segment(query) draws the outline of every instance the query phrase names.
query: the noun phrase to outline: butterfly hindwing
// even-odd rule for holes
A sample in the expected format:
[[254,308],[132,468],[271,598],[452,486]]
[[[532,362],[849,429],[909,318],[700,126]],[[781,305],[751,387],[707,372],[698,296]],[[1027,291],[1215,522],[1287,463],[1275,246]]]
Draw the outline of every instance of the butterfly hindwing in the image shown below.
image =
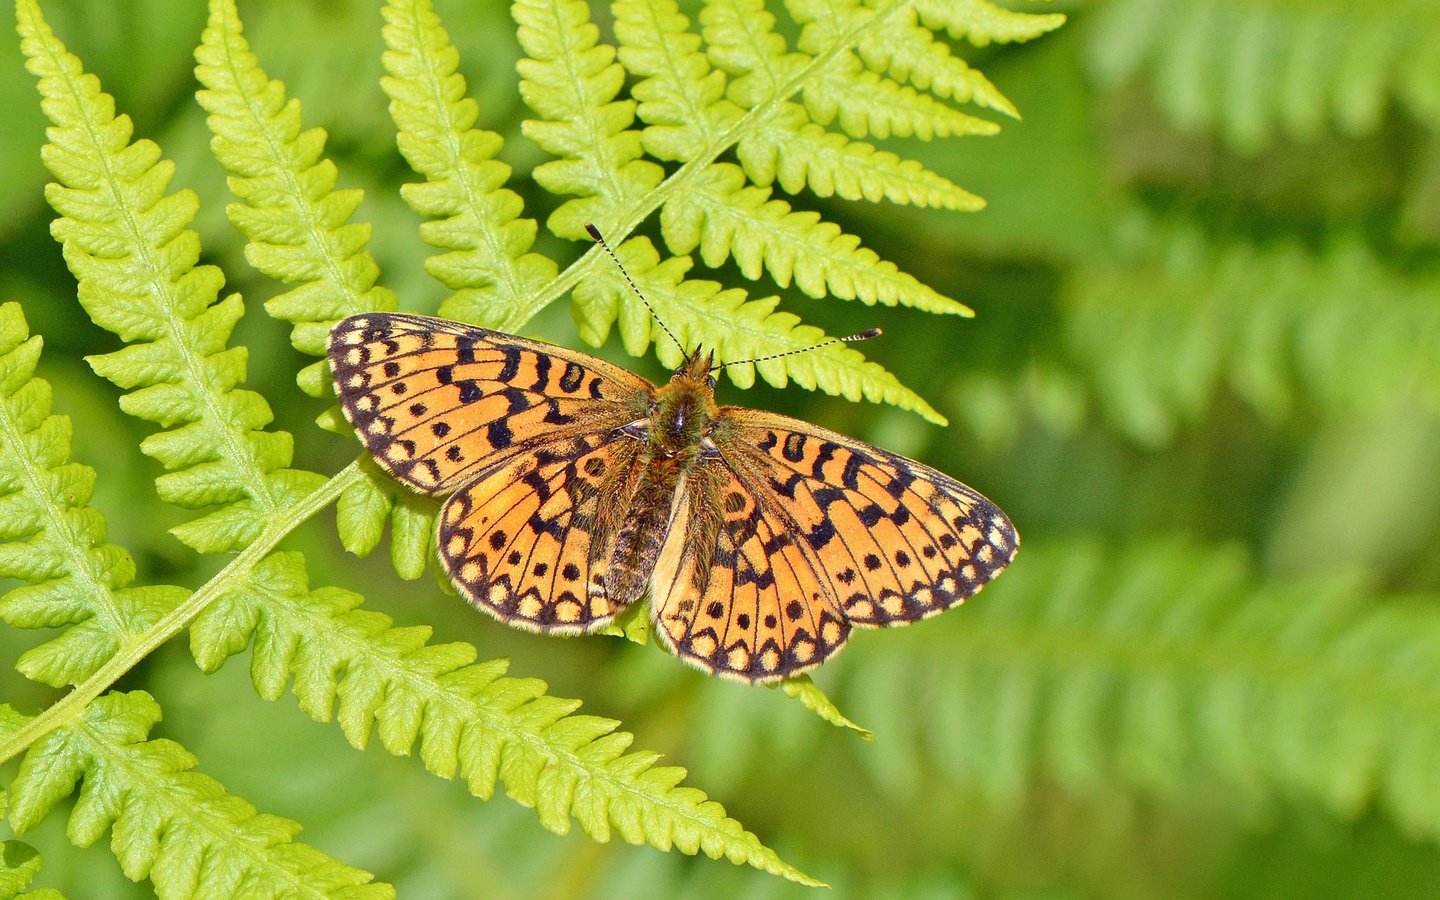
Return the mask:
[[610,622],[634,597],[614,599],[605,590],[604,576],[621,522],[617,513],[623,506],[614,502],[638,479],[639,441],[603,434],[588,434],[542,444],[529,453],[516,454],[457,491],[441,508],[439,542],[441,559],[463,593],[475,605],[509,624],[535,631],[570,634],[588,631]]
[[845,622],[827,578],[794,539],[787,516],[764,491],[755,491],[727,466],[717,460],[702,462],[688,479],[675,504],[670,530],[652,579],[652,616],[657,634],[680,658],[713,674],[748,681],[770,681],[791,677],[818,665],[847,641],[851,627]]
[[644,417],[653,386],[638,376],[589,355],[531,340],[435,318],[393,313],[367,313],[344,319],[330,332],[329,357],[342,409],[376,460],[395,476],[417,490],[442,494],[478,476],[487,466],[534,443],[574,433],[605,431]]
[[773,413],[726,407],[713,437],[723,460],[759,495],[766,506],[783,511],[806,558],[823,574],[848,621],[863,628],[907,624],[936,614],[970,597],[1009,564],[1019,544],[1015,529],[1003,512],[973,489],[931,468],[848,437]]

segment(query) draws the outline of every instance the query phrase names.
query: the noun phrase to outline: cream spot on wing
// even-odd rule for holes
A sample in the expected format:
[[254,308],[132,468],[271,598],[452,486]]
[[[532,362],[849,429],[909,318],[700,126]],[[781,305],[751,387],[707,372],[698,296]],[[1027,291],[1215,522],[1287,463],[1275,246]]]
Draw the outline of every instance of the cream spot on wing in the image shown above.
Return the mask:
[[821,633],[821,638],[827,644],[834,644],[840,639],[840,629],[839,624],[833,621],[828,621],[822,626]]
[[863,619],[873,617],[875,612],[874,603],[867,599],[861,599],[852,604],[847,607],[847,611],[854,617]]
[[583,609],[578,601],[570,600],[565,600],[559,602],[556,606],[556,617],[559,621],[566,622],[573,622],[578,621],[583,611]]
[[897,594],[890,594],[881,598],[880,603],[881,607],[890,615],[899,615],[904,609],[903,599]]
[[814,654],[815,646],[813,642],[804,639],[795,641],[790,651],[799,662],[807,662],[813,658]]
[[737,644],[729,651],[727,659],[728,664],[731,669],[739,671],[747,669],[749,664],[750,654],[746,648]]
[[716,641],[708,635],[700,635],[690,641],[690,650],[694,653],[707,658],[713,655],[716,649]]
[[533,619],[538,618],[542,608],[542,604],[536,595],[532,594],[528,594],[521,598],[518,609],[519,614],[523,617]]
[[777,670],[779,665],[779,654],[775,649],[771,648],[765,651],[761,656],[759,662],[762,669],[767,672],[773,672]]

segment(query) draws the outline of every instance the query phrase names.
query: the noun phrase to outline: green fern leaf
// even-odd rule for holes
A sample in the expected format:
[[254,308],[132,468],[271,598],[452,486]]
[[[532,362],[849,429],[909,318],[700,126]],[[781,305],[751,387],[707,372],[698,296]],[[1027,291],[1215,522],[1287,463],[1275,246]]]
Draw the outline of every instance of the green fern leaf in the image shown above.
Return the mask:
[[[1012,103],[983,75],[952,54],[948,46],[935,38],[932,30],[918,25],[912,15],[880,18],[876,28],[862,28],[854,50],[869,69],[878,73],[887,73],[943,98],[952,98],[959,102],[972,102],[1015,118],[1020,116]],[[792,0],[788,7],[797,20],[804,25],[798,47],[808,53],[819,53],[843,38],[845,32],[861,23],[865,14],[861,8],[849,7],[826,0]]]
[[581,195],[561,205],[548,220],[550,230],[561,237],[583,238],[585,223],[594,223],[605,233],[618,234],[629,230],[616,214],[652,193],[664,175],[657,164],[641,159],[640,134],[632,129],[635,102],[615,99],[624,83],[625,71],[614,59],[614,48],[598,43],[598,29],[589,22],[589,7],[581,0],[518,0],[511,10],[519,26],[519,38],[528,57],[519,63],[522,97],[541,119],[523,122],[525,136],[559,159],[539,165],[533,173],[537,182],[552,193]]
[[135,692],[98,697],[75,723],[49,732],[26,753],[11,789],[11,821],[19,834],[34,826],[62,798],[83,782],[68,825],[71,840],[88,847],[112,829],[111,847],[126,875],[133,880],[151,878],[160,896],[232,896],[242,893],[270,896],[392,897],[391,886],[371,883],[372,875],[342,864],[309,847],[290,841],[300,826],[277,816],[259,814],[247,802],[228,794],[212,779],[190,771],[196,760],[174,741],[145,739],[160,717],[160,708],[148,694]]
[[96,476],[90,468],[69,462],[71,424],[67,418],[51,415],[50,385],[32,376],[40,355],[41,338],[30,336],[18,304],[0,304],[0,444],[6,451],[0,454],[0,576],[30,582],[0,597],[0,619],[17,628],[68,628],[59,636],[25,652],[16,667],[28,677],[57,687],[86,679],[145,628],[180,603],[189,592],[168,586],[126,587],[135,576],[135,563],[124,549],[106,542],[106,524],[98,511],[88,506]]
[[1031,40],[1060,27],[1066,21],[1063,14],[1036,14],[1013,11],[986,0],[916,0],[915,5],[921,19],[928,27],[945,30],[953,37],[966,40],[976,46],[985,46],[993,42],[1000,43],[1023,42]]
[[[231,223],[247,237],[246,260],[263,274],[299,286],[266,302],[269,314],[293,323],[292,342],[300,352],[323,357],[330,325],[344,316],[364,311],[396,309],[394,293],[375,285],[379,270],[367,249],[369,226],[349,223],[362,198],[360,190],[334,190],[338,172],[332,162],[322,157],[326,135],[322,129],[301,130],[299,102],[287,102],[283,85],[266,77],[244,39],[233,0],[211,0],[209,21],[196,55],[198,80],[206,87],[196,97],[208,113],[212,153],[229,174],[229,186],[239,201],[226,209]],[[316,363],[301,372],[298,383],[314,397],[330,394],[324,363]]]
[[174,168],[148,140],[130,144],[131,125],[128,117],[114,115],[113,102],[49,29],[32,0],[21,0],[19,26],[28,67],[38,78],[45,109],[53,124],[43,158],[60,183],[48,185],[47,198],[60,215],[52,229],[79,284],[79,299],[92,319],[133,346],[89,359],[96,372],[131,392],[121,400],[124,411],[173,430],[147,440],[141,447],[172,471],[156,481],[162,499],[191,508],[224,503],[238,507],[190,522],[175,534],[193,547],[209,553],[235,549],[249,542],[277,512],[317,486],[320,477],[287,470],[293,445],[288,434],[262,431],[273,417],[266,401],[255,393],[234,389],[245,378],[245,349],[226,347],[231,329],[244,310],[237,295],[216,303],[222,277],[214,267],[195,265],[200,250],[197,235],[186,228],[198,202],[191,191],[165,195]]
[[655,766],[657,754],[627,751],[633,739],[610,720],[573,714],[579,703],[546,695],[543,681],[504,677],[505,661],[475,662],[475,648],[465,644],[430,645],[428,627],[394,627],[387,616],[358,609],[360,596],[334,587],[311,590],[300,555],[280,552],[259,564],[252,576],[207,608],[191,629],[192,652],[203,669],[211,672],[253,638],[252,675],[259,692],[276,699],[290,682],[301,709],[319,721],[337,720],[352,745],[366,747],[373,731],[390,753],[407,754],[416,749],[428,770],[447,779],[458,772],[476,796],[491,797],[499,781],[513,800],[535,809],[543,826],[566,834],[573,818],[591,838],[606,842],[615,830],[627,841],[727,858],[808,884],[816,882],[784,862],[695,788],[677,787],[685,770]]
[[412,208],[429,219],[420,230],[427,243],[448,252],[427,260],[427,272],[456,292],[441,305],[441,315],[503,330],[517,330],[529,317],[531,304],[558,272],[554,262],[531,251],[537,229],[534,220],[519,218],[522,198],[503,187],[512,170],[494,158],[504,143],[498,134],[473,128],[479,116],[478,105],[465,95],[465,79],[457,73],[459,57],[428,1],[391,2],[385,6],[387,51],[383,59],[389,76],[382,80],[398,132],[398,146],[412,168],[426,178],[426,183],[407,185],[401,191]]
[[[627,270],[680,341],[689,349],[702,344],[722,359],[750,359],[818,346],[826,336],[813,326],[803,326],[793,314],[776,312],[777,298],[747,301],[739,289],[723,290],[717,283],[683,278],[691,265],[689,258],[673,257],[661,263],[653,245],[646,238],[636,238],[615,249]],[[752,385],[756,370],[768,383],[781,388],[792,379],[808,389],[818,388],[852,400],[866,399],[916,411],[931,421],[943,423],[943,417],[917,395],[902,386],[890,373],[843,344],[834,344],[801,355],[799,359],[773,360],[726,367],[725,372],[740,387]],[[621,337],[628,352],[642,355],[653,338],[653,318],[632,294],[626,280],[617,272],[590,279],[575,289],[575,313],[585,339],[599,343],[605,339],[609,325],[618,315]],[[684,352],[667,340],[656,341],[657,354],[669,365],[678,366]]]
[[788,696],[799,700],[803,706],[833,725],[851,730],[864,740],[871,741],[875,740],[875,733],[845,716],[830,698],[825,695],[807,673],[798,677],[785,680],[777,685]]
[[697,248],[706,264],[716,268],[732,257],[743,273],[754,279],[766,270],[782,287],[791,283],[809,296],[859,299],[868,304],[905,305],[936,313],[973,315],[969,308],[934,291],[867,249],[859,248],[859,240],[812,212],[794,211],[786,202],[772,198],[768,189],[744,185],[744,172],[730,164],[716,164],[693,190],[682,192],[662,210],[662,229],[667,245],[677,253],[687,253]]

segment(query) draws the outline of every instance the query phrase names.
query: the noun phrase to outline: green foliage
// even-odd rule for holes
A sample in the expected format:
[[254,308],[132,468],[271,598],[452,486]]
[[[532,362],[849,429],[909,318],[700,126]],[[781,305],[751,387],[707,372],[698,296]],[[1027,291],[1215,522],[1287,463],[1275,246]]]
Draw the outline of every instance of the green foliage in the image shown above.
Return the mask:
[[[305,872],[306,888],[427,895],[808,897],[807,887],[763,872],[797,862],[844,897],[1427,897],[1440,875],[1435,597],[1440,586],[1435,250],[1440,246],[1440,149],[1433,3],[1116,0],[1055,4],[982,0],[619,0],[610,4],[400,2],[252,4],[211,3],[209,28],[167,0],[112,4],[43,0],[46,15],[159,152],[43,29],[29,0],[18,5],[44,85],[61,238],[84,304],[61,269],[34,169],[34,83],[14,53],[0,88],[12,109],[0,262],[0,311],[0,571],[0,655],[28,677],[1,680],[0,739],[11,833],[0,834],[0,895],[180,896]],[[703,677],[648,646],[643,614],[615,627],[628,641],[540,638],[503,629],[421,580],[434,554],[434,499],[407,494],[356,454],[317,357],[328,323],[353,309],[404,307],[576,343],[656,376],[679,355],[579,228],[594,218],[673,330],[728,360],[785,351],[880,324],[885,339],[726,370],[736,385],[801,383],[821,391],[721,388],[722,401],[778,409],[922,459],[976,486],[1012,513],[1026,543],[1012,570],[962,609],[909,629],[862,632],[813,678],[762,691]],[[129,409],[165,419],[129,417],[83,359],[114,369]],[[680,783],[674,762],[726,802],[727,811]],[[958,423],[943,433],[903,409]],[[701,849],[754,864],[717,867]],[[336,504],[335,531],[311,521]]]
[[1431,130],[1440,124],[1440,9],[1425,0],[1372,5],[1330,0],[1282,6],[1263,0],[1114,0],[1103,5],[1095,21],[1089,57],[1094,71],[1108,84],[1123,82],[1145,69],[1160,107],[1180,128],[1216,132],[1238,151],[1254,153],[1282,136],[1315,141],[1330,127],[1350,135],[1370,134],[1381,126],[1388,103],[1397,102]]
[[[1417,402],[1432,410],[1440,409],[1440,307],[1433,301],[1440,283],[1427,274],[1416,277],[1389,271],[1356,233],[1338,233],[1316,254],[1294,240],[1263,247],[1240,240],[1212,243],[1191,224],[1168,228],[1139,216],[1118,229],[1116,256],[1087,269],[1071,286],[1065,315],[1072,348],[1105,409],[1124,432],[1151,444],[1170,440],[1181,423],[1203,420],[1223,386],[1271,420],[1289,418],[1303,399],[1338,414],[1358,414],[1384,403]],[[1355,297],[1368,295],[1369,302],[1356,304]]]

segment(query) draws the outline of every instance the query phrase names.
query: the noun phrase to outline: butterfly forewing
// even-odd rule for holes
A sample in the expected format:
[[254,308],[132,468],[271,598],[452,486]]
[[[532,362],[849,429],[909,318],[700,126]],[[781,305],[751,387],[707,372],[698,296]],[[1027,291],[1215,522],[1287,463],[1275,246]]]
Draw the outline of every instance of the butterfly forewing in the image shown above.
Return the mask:
[[342,409],[374,457],[395,476],[417,490],[441,494],[477,477],[486,467],[529,446],[573,434],[606,431],[644,417],[652,385],[627,371],[585,354],[510,335],[433,318],[391,313],[368,313],[344,319],[330,333],[329,357]]

